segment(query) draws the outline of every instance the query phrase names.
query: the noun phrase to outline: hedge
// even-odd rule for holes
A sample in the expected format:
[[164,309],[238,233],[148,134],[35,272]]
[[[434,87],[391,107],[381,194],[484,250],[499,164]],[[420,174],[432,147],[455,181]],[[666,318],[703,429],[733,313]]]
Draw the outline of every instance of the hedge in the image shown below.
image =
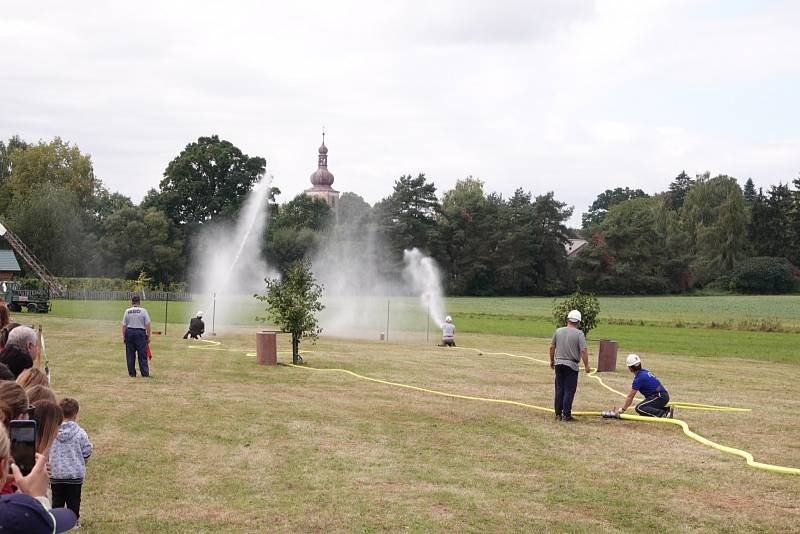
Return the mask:
[[[66,288],[70,290],[77,291],[83,290],[90,291],[135,291],[139,289],[136,280],[131,280],[119,278],[77,278],[57,277],[58,281]],[[184,292],[188,290],[188,284],[184,282],[161,284],[148,284],[144,289],[147,291],[157,291]],[[44,282],[38,278],[14,278],[20,285],[20,289],[41,289],[45,287]]]
[[753,257],[741,262],[732,275],[730,285],[731,289],[745,293],[786,293],[792,291],[796,282],[792,266],[786,258],[776,257]]

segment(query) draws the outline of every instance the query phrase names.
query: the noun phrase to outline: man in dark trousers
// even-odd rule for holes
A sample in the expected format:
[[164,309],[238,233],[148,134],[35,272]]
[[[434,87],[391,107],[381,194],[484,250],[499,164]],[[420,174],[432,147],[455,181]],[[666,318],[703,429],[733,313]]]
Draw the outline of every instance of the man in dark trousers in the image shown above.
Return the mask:
[[126,350],[126,356],[129,376],[136,377],[135,361],[138,355],[139,369],[142,377],[149,377],[149,368],[147,356],[147,346],[149,342],[151,333],[151,322],[147,310],[140,306],[140,295],[132,295],[132,306],[125,311],[122,322],[122,335]]
[[637,393],[641,392],[645,399],[635,407],[637,414],[643,416],[673,418],[673,408],[666,406],[669,402],[669,395],[666,389],[655,375],[641,366],[641,358],[635,354],[629,354],[626,359],[626,364],[630,372],[634,374],[631,389],[622,407],[614,410],[616,415],[626,411],[633,401]]
[[557,329],[553,336],[549,351],[551,368],[555,370],[555,399],[554,403],[555,419],[559,421],[571,422],[575,420],[571,414],[573,401],[577,386],[579,370],[579,361],[583,360],[585,371],[590,372],[586,339],[584,334],[578,327],[581,320],[581,313],[577,310],[571,310],[568,315],[566,326]]
[[204,314],[203,311],[198,311],[195,317],[190,320],[189,328],[187,332],[183,337],[184,340],[190,337],[193,339],[199,339],[204,332],[204,323],[202,319]]

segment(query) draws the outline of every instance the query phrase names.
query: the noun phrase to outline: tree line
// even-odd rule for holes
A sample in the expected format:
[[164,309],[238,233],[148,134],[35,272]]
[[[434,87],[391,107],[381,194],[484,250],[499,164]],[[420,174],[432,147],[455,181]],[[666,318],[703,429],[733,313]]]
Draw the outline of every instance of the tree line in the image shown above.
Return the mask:
[[763,293],[785,292],[794,289],[799,272],[795,266],[800,260],[800,179],[795,179],[791,185],[780,183],[764,191],[755,187],[751,178],[741,187],[735,178],[725,175],[711,176],[707,173],[691,177],[682,171],[671,183],[668,190],[651,196],[642,191],[619,188],[602,192],[583,217],[581,233],[589,242],[572,263],[577,285],[588,291],[620,294],[681,293],[702,288]]
[[[396,277],[402,269],[402,250],[417,247],[437,260],[449,295],[552,295],[580,289],[609,293],[682,292],[715,284],[729,288],[749,263],[781,274],[800,259],[800,181],[757,192],[749,179],[742,190],[733,177],[700,175],[692,178],[682,172],[665,192],[651,196],[638,189],[619,188],[602,193],[583,216],[580,230],[566,226],[574,210],[548,192],[536,194],[520,188],[507,198],[484,189],[484,182],[471,176],[458,181],[452,189],[440,193],[424,174],[399,176],[389,195],[372,206],[354,192],[343,193],[334,212],[322,201],[301,194],[286,202],[279,202],[280,190],[274,187],[268,196],[270,220],[261,239],[262,253],[283,272],[299,259],[313,259],[319,251],[332,244],[375,266],[378,276]],[[158,187],[150,190],[139,204],[105,187],[95,175],[90,156],[59,138],[31,143],[16,136],[0,144],[0,216],[52,272],[60,276],[137,278],[143,270],[160,285],[185,281],[194,241],[206,226],[228,223],[237,215],[249,191],[265,171],[266,159],[247,155],[230,142],[213,135],[190,143],[166,166]],[[590,242],[575,258],[567,259],[565,245],[579,236]]]

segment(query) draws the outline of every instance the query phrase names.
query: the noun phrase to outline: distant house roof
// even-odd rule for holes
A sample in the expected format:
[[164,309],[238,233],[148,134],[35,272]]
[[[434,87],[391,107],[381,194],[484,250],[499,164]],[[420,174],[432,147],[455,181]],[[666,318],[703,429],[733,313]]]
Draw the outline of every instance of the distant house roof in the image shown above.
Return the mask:
[[588,244],[588,241],[584,239],[569,239],[565,245],[566,253],[567,257],[570,257],[576,255],[578,251]]
[[13,251],[6,249],[0,249],[0,271],[11,272],[21,272],[20,266]]

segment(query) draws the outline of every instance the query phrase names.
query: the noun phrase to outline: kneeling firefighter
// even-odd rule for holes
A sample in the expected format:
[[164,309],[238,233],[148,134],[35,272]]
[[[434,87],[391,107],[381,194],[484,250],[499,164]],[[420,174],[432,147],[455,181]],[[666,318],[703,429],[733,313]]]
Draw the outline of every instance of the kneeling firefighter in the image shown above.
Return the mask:
[[203,315],[203,311],[198,311],[195,318],[194,316],[190,321],[189,329],[183,337],[184,340],[190,337],[193,339],[199,339],[204,332],[204,323],[202,319]]
[[629,354],[625,360],[629,370],[634,376],[630,390],[622,407],[614,409],[613,414],[618,415],[626,410],[632,403],[637,393],[641,392],[645,399],[634,407],[638,415],[653,417],[673,417],[673,408],[667,406],[669,402],[669,393],[656,376],[642,366],[640,357],[635,354]]

